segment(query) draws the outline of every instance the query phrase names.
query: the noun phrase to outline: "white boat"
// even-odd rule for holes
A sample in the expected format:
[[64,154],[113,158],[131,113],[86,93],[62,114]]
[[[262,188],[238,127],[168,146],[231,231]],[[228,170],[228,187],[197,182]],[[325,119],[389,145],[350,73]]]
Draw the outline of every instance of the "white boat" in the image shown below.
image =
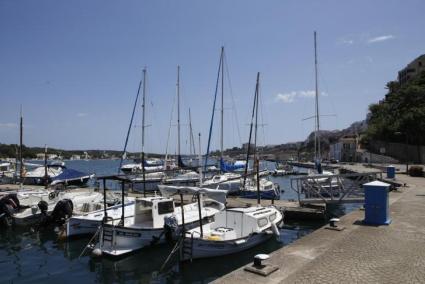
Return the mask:
[[[90,190],[74,190],[60,192],[50,191],[18,192],[13,195],[17,198],[13,200],[16,206],[7,212],[6,217],[16,225],[19,226],[30,225],[39,221],[44,217],[53,214],[56,207],[61,216],[55,216],[58,218],[66,217],[61,215],[62,213],[67,215],[72,214],[76,214],[96,210],[102,208],[103,196],[101,193]],[[71,210],[65,210],[66,212],[59,207],[62,200],[68,200],[71,206]],[[9,196],[5,196],[1,199],[5,199]]]
[[302,190],[305,192],[306,198],[323,197],[328,197],[332,196],[335,197],[339,196],[341,186],[338,180],[333,172],[327,171],[322,171],[320,174],[316,171],[309,171],[308,177],[311,177],[305,181],[302,185]]
[[[142,173],[143,171],[143,167],[142,163],[129,163],[131,164],[126,164],[121,167],[121,171],[127,174]],[[152,172],[163,171],[164,169],[165,168],[161,165],[153,165],[145,164],[144,170],[146,171],[144,172]]]
[[240,188],[241,184],[241,175],[236,173],[222,173],[224,174],[219,174],[215,175],[210,179],[203,181],[202,187],[214,189],[226,190],[229,194],[232,194],[238,192]]
[[[104,219],[105,215],[105,209],[102,209],[91,212],[85,213],[79,215],[75,215],[68,219],[65,225],[65,236],[68,238],[84,235],[91,235],[95,234]],[[122,213],[122,208],[121,204],[118,204],[108,207],[106,211],[107,220],[114,222],[119,221],[121,217]],[[135,197],[126,197],[124,207],[124,214],[129,217],[133,216],[135,208]]]
[[214,217],[215,221],[202,226],[202,231],[200,226],[187,231],[180,251],[182,260],[189,260],[203,258],[222,256],[235,253],[249,249],[269,239],[274,235],[279,235],[278,226],[283,222],[283,216],[281,212],[273,206],[264,207],[262,206],[252,206],[254,207],[228,209],[217,213]]
[[[278,184],[275,184],[271,181],[264,178],[260,178],[259,190],[260,198],[263,199],[271,199],[276,200],[280,199],[280,188]],[[239,195],[244,198],[256,199],[258,196],[256,179],[248,179],[245,184],[245,188],[241,188]]]
[[[45,180],[45,170],[46,170],[44,165],[39,165],[33,169],[26,172],[25,171],[24,178],[24,184],[39,185],[40,185],[44,184]],[[63,164],[50,164],[52,165],[47,165],[47,173],[49,181],[53,178],[54,178],[61,174],[65,168]]]
[[143,178],[143,174],[139,174],[135,176],[129,176],[129,180],[132,183],[127,185],[132,188],[130,189],[137,192],[149,191],[153,192],[158,190],[158,185],[160,185],[163,181],[166,176],[164,172],[154,172],[150,173],[145,173],[145,175]]
[[[199,219],[199,210],[202,214],[202,218],[205,224],[211,222],[212,217],[219,211],[224,209],[224,204],[212,199],[204,199],[203,195],[208,193],[209,189],[202,189],[194,187],[187,187],[167,186],[161,185],[160,189],[164,196],[157,196],[140,198],[136,198],[133,216],[124,216],[119,220],[112,220],[105,223],[101,226],[98,243],[94,248],[93,253],[114,256],[121,256],[135,251],[147,246],[165,242],[168,239],[175,239],[180,233],[180,228],[183,224],[183,217],[185,229],[192,228],[198,225]],[[183,205],[183,215],[181,206],[176,207],[173,198],[166,197],[166,195],[180,194],[196,194],[200,198],[198,202]],[[219,200],[225,200],[225,192],[215,190],[212,194],[216,196],[219,195]]]
[[177,174],[171,177],[168,177],[163,180],[163,184],[170,185],[191,186],[195,186],[198,182],[199,184],[200,176],[197,172],[189,170],[182,170],[177,172]]

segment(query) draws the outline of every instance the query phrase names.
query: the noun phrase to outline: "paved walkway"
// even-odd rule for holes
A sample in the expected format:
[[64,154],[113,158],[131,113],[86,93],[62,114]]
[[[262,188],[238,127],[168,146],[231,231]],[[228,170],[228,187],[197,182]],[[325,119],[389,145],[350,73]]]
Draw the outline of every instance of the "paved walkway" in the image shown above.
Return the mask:
[[340,225],[347,228],[342,231],[333,231],[322,228],[293,243],[275,252],[271,256],[270,263],[279,266],[279,270],[266,277],[259,276],[245,271],[241,268],[217,280],[218,283],[327,283],[425,283],[425,178],[413,178],[398,174],[397,178],[400,182],[409,184],[409,188],[402,188],[400,192],[392,192],[390,196],[390,208],[392,223],[388,226],[367,226],[360,224],[364,217],[364,211],[359,210],[346,215],[341,220]]

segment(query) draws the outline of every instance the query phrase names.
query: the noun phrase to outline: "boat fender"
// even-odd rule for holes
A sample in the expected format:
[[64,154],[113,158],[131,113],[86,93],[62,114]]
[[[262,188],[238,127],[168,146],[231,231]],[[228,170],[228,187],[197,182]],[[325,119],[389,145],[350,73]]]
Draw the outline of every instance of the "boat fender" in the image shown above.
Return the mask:
[[102,256],[102,250],[99,248],[97,248],[93,250],[92,253],[93,256],[98,257]]
[[280,235],[279,229],[278,228],[276,224],[275,223],[271,223],[271,227],[273,234],[277,237],[281,236]]
[[49,198],[49,200],[51,200],[55,198],[56,196],[55,192],[50,192],[48,196]]
[[48,210],[48,203],[46,201],[42,200],[39,202],[38,202],[37,206],[40,210],[42,214],[46,215]]

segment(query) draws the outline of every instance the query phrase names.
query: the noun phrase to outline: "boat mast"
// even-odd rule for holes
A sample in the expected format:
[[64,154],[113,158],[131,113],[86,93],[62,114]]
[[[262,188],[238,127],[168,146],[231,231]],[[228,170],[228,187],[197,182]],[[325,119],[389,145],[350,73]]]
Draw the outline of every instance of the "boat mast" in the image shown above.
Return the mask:
[[222,64],[221,71],[221,126],[220,145],[220,159],[223,160],[223,155],[224,147],[223,143],[224,135],[224,46],[222,46],[221,49],[222,59],[223,57],[221,64]]
[[191,119],[191,112],[189,107],[189,129],[190,133],[189,138],[190,150],[190,154],[196,155],[196,150],[195,143],[194,139],[192,126]]
[[177,69],[177,81],[176,85],[177,99],[177,127],[178,135],[177,148],[178,164],[181,158],[180,145],[180,67],[178,64]]
[[219,62],[219,66],[217,74],[215,89],[213,106],[212,110],[212,114],[210,123],[210,127],[208,137],[208,141],[206,155],[204,167],[205,172],[207,170],[208,158],[210,146],[211,139],[213,126],[214,122],[214,118],[216,103],[217,96],[219,83],[220,74],[222,66],[223,58],[223,53],[224,49],[222,48]]
[[[247,175],[249,160],[251,145],[252,131],[254,118],[256,105],[257,99],[257,86],[256,84],[254,99],[251,117],[250,129],[248,142],[248,146],[246,160],[244,173],[243,180],[242,188],[244,189],[245,187]],[[258,78],[259,74],[257,74],[257,81],[258,83]],[[254,162],[255,164],[255,159]]]
[[315,67],[315,125],[315,160],[320,162],[321,158],[320,133],[320,123],[319,114],[318,85],[318,73],[317,52],[317,46],[316,31],[314,31],[314,45]]
[[23,146],[23,119],[22,106],[21,104],[20,113],[20,148],[19,153],[20,171],[20,186],[22,189],[23,179],[23,173],[24,169],[23,162],[23,152],[22,154]]
[[145,106],[146,86],[146,66],[143,70],[143,86],[142,105],[142,163],[143,183],[143,191],[144,195],[146,194],[145,165],[145,155],[144,151],[145,135]]
[[256,115],[255,121],[255,125],[254,144],[254,162],[256,165],[256,175],[257,179],[256,183],[257,189],[257,204],[260,205],[260,187],[259,168],[259,158],[257,154],[257,140],[258,120],[258,112],[259,92],[259,86],[260,72],[257,73],[256,92],[256,112],[255,117]]

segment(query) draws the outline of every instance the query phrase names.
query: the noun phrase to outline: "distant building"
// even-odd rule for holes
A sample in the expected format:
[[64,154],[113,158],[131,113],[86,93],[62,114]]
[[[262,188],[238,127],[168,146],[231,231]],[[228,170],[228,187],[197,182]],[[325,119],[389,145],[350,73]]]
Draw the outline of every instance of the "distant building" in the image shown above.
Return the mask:
[[245,144],[242,144],[242,148],[243,150],[247,150],[250,145],[250,149],[253,150],[254,150],[254,147],[255,145],[251,143],[252,144],[247,143],[243,143]]
[[358,147],[358,142],[357,135],[347,135],[340,138],[338,142],[330,145],[330,149],[329,154],[330,158],[333,159],[344,162],[354,162],[357,160],[356,155]]
[[82,156],[78,155],[75,154],[71,156],[70,160],[79,160],[82,158],[80,157]]
[[403,69],[398,72],[398,81],[401,87],[405,84],[410,80],[416,76],[423,71],[425,71],[425,54],[422,55],[418,57],[410,63]]

